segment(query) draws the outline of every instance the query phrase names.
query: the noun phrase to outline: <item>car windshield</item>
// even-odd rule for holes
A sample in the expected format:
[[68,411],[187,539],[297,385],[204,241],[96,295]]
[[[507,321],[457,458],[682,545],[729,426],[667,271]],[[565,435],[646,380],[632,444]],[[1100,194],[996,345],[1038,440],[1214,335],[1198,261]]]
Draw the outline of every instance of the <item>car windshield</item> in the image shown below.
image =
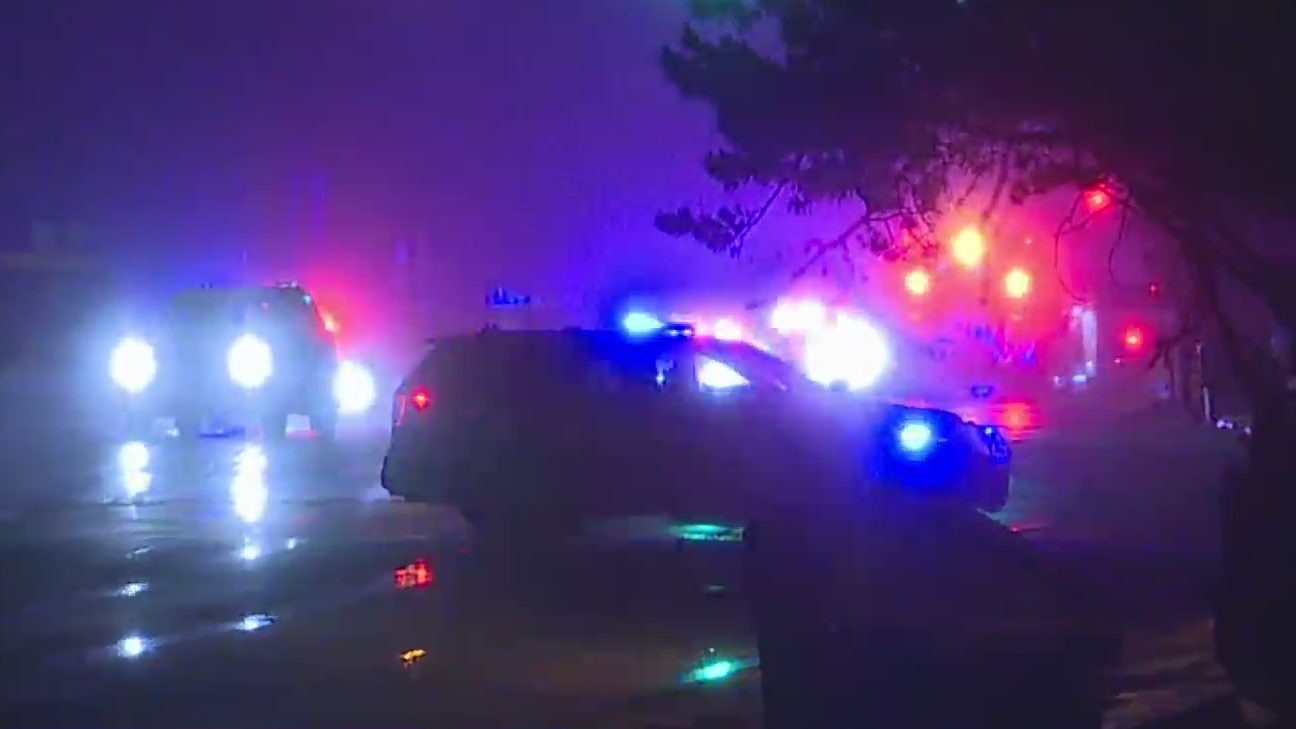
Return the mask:
[[753,384],[760,387],[769,387],[781,390],[803,389],[814,384],[798,369],[789,362],[771,353],[746,343],[718,341],[712,340],[698,345],[698,354],[719,361],[732,368]]
[[320,325],[314,310],[302,295],[273,288],[236,288],[232,289],[195,289],[182,292],[173,298],[167,312],[169,322],[183,327],[216,325],[241,326],[258,322],[274,322],[287,325],[307,324]]
[[242,324],[256,304],[259,298],[254,290],[242,289],[213,289],[186,290],[176,295],[172,300],[167,312],[168,318],[173,322],[186,325],[215,323]]

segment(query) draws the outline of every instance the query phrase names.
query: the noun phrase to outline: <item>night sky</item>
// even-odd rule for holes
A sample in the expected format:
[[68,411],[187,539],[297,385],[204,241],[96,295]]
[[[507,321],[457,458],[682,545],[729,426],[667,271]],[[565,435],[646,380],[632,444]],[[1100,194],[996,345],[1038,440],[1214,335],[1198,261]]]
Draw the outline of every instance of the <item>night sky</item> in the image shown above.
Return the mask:
[[433,254],[418,274],[438,310],[478,309],[485,287],[503,283],[543,297],[593,296],[642,285],[674,286],[748,279],[759,267],[709,255],[692,242],[664,239],[650,224],[655,209],[717,195],[697,165],[700,155],[715,143],[707,109],[685,103],[664,81],[658,61],[661,46],[675,37],[684,15],[678,0],[110,0],[6,0],[0,13],[0,77],[4,98],[0,144],[0,226],[8,246],[25,243],[34,220],[80,221],[86,241],[149,281],[170,283],[230,275],[245,255],[256,274],[337,279],[368,271],[378,283],[400,237],[427,239]]

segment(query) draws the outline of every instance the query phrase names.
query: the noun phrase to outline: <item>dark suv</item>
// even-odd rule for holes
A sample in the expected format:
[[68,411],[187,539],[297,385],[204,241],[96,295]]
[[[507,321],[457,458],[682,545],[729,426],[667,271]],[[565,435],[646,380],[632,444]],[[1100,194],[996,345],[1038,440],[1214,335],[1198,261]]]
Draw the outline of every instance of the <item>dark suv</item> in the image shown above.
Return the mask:
[[[688,331],[669,331],[637,339],[612,331],[489,331],[437,340],[395,393],[391,444],[383,465],[382,482],[387,491],[410,500],[453,506],[478,528],[517,531],[571,527],[584,518],[630,514],[670,514],[681,517],[750,517],[751,511],[806,498],[811,489],[854,488],[871,479],[901,477],[908,483],[969,497],[981,508],[999,509],[1007,491],[1007,451],[993,452],[986,432],[949,414],[867,401],[815,385],[786,362],[751,345],[692,336]],[[915,442],[915,423],[926,429],[928,443]],[[919,468],[923,462],[939,462],[939,467]]]
[[148,430],[159,417],[173,417],[181,434],[195,433],[207,422],[260,424],[269,439],[284,435],[289,414],[306,415],[315,433],[330,439],[336,431],[337,407],[331,386],[338,364],[335,342],[310,294],[295,283],[269,286],[185,290],[173,300],[151,333],[124,338],[112,353],[112,373],[127,400],[134,430]]

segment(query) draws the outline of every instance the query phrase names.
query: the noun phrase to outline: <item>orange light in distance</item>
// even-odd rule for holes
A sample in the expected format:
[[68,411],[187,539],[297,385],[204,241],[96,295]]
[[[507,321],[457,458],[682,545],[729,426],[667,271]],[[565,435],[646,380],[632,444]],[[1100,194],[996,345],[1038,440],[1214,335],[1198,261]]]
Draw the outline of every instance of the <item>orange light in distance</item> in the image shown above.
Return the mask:
[[924,296],[931,290],[931,278],[929,273],[923,269],[914,269],[904,276],[904,284],[906,289],[911,295],[918,296]]
[[1005,275],[1004,282],[1005,293],[1012,298],[1023,298],[1029,294],[1032,284],[1032,280],[1030,274],[1021,268],[1013,268]]
[[966,226],[956,234],[951,243],[951,252],[956,262],[967,268],[974,268],[981,263],[986,253],[986,242],[982,233],[974,226]]
[[994,418],[1010,440],[1019,441],[1040,429],[1041,424],[1038,410],[1033,403],[1021,401],[1011,401],[999,407],[998,417]]

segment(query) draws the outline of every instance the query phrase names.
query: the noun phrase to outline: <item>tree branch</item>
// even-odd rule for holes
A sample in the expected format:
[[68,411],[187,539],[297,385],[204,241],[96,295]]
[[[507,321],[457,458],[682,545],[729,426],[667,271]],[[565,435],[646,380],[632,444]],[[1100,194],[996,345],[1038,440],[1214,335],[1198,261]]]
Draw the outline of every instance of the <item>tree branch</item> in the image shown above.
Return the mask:
[[751,217],[735,239],[734,245],[740,247],[749,233],[762,221],[769,211],[776,200],[782,195],[788,184],[786,180],[780,182],[757,211],[756,214]]
[[1010,169],[1010,153],[1004,152],[997,155],[998,159],[998,168],[994,187],[990,197],[982,211],[981,218],[983,223],[987,222],[997,207],[1008,181]]
[[1053,263],[1055,274],[1060,285],[1063,289],[1074,301],[1087,302],[1086,298],[1079,296],[1068,283],[1060,268],[1060,243],[1063,235],[1072,231],[1073,220],[1083,198],[1083,191],[1075,196],[1071,207],[1068,213],[1059,223],[1053,235]]
[[1116,235],[1109,248],[1106,263],[1107,270],[1110,280],[1119,288],[1124,288],[1116,275],[1114,266],[1116,253],[1124,239],[1128,221],[1130,208],[1129,204],[1121,204],[1121,214]]
[[792,273],[793,280],[800,278],[813,266],[822,259],[827,252],[845,246],[851,236],[868,223],[873,221],[873,217],[869,214],[865,214],[857,219],[835,238],[830,241],[814,241],[815,250],[807,260]]

